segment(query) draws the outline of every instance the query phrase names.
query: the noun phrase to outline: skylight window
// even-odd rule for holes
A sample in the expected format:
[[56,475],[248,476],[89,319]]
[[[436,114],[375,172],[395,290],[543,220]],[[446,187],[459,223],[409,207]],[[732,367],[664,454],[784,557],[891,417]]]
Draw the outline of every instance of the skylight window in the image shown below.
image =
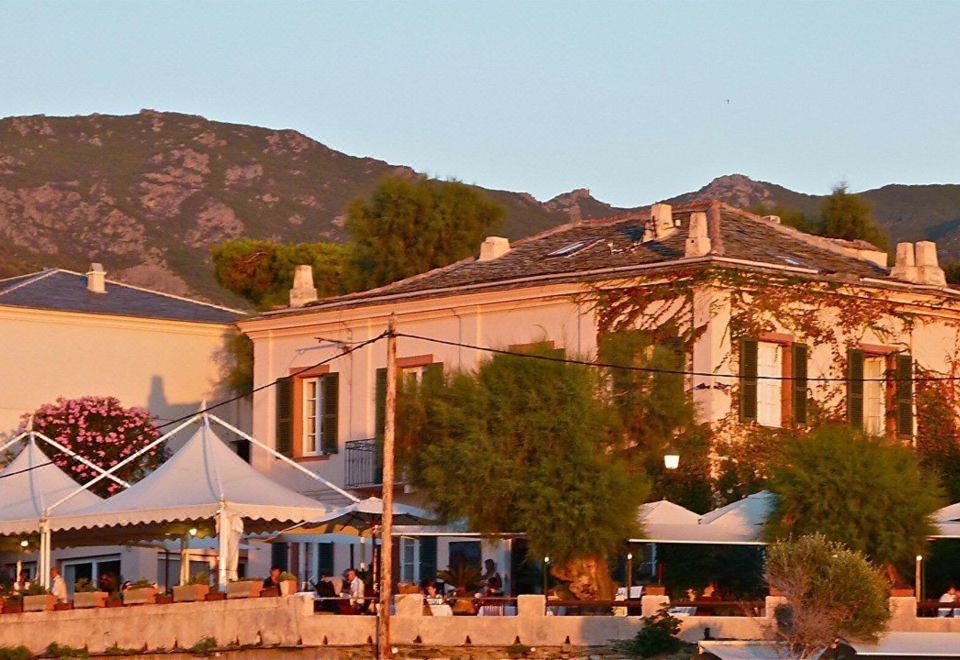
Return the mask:
[[553,257],[570,256],[580,251],[596,242],[596,241],[590,241],[584,240],[582,241],[578,241],[564,246],[546,255],[548,257]]

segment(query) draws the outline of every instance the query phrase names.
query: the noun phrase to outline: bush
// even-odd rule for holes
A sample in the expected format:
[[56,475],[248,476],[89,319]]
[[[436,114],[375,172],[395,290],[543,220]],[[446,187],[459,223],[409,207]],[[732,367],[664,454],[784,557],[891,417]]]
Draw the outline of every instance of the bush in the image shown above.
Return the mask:
[[130,584],[129,587],[131,589],[150,588],[155,586],[154,583],[147,579],[141,578]]
[[205,656],[208,655],[218,647],[218,642],[214,637],[208,636],[202,638],[187,650],[189,652],[196,655],[201,655]]
[[32,660],[34,656],[27,647],[21,645],[16,647],[8,646],[4,646],[0,647],[0,660]]
[[51,642],[42,656],[53,658],[89,658],[89,652],[84,648],[76,648],[65,645],[61,645],[55,642]]
[[99,591],[98,587],[88,578],[79,578],[74,585],[74,592],[87,593]]
[[680,633],[681,621],[669,614],[667,608],[663,608],[652,616],[643,618],[643,626],[633,639],[619,645],[622,651],[645,658],[679,651],[685,643],[676,636]]
[[28,596],[45,595],[49,594],[48,590],[40,584],[36,582],[29,585],[23,594]]
[[201,571],[191,576],[187,582],[188,585],[203,585],[210,586],[210,573],[206,571]]

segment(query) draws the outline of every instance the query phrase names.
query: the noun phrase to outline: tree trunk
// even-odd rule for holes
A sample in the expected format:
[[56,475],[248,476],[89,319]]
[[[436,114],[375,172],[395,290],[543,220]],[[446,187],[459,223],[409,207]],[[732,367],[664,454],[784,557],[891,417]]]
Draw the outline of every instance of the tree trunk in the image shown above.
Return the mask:
[[592,555],[572,560],[562,565],[555,565],[551,567],[551,574],[559,580],[563,581],[574,597],[580,600],[613,600],[616,593],[616,585],[611,578],[607,564],[604,558],[598,555]]

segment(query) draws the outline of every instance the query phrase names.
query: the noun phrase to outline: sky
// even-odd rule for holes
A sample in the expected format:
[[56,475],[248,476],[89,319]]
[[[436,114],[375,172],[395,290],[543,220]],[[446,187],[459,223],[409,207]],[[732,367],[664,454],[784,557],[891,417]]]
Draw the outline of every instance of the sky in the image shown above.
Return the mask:
[[699,188],[717,176],[736,172],[818,195],[843,179],[856,191],[893,183],[960,183],[960,2],[695,2],[537,1],[281,2],[73,1],[49,2],[0,0],[0,115],[130,114],[144,108],[199,114],[215,120],[297,130],[339,151],[411,166],[432,175],[548,198],[574,188],[588,187],[597,198],[621,206],[639,205]]

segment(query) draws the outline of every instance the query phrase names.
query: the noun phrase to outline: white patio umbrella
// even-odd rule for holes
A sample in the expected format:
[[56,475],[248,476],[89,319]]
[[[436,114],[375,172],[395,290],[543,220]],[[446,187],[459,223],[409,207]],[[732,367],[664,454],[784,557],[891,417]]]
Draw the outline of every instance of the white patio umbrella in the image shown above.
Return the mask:
[[[380,498],[371,497],[330,511],[318,517],[284,529],[282,534],[299,535],[344,534],[360,536],[373,536],[384,514],[383,502]],[[424,510],[413,506],[394,503],[393,508],[393,520],[395,525],[424,525],[432,523],[435,516]]]
[[704,514],[700,519],[701,526],[711,529],[715,533],[724,537],[731,543],[762,544],[762,529],[775,505],[775,495],[769,491],[760,491],[737,501]]
[[772,507],[772,495],[768,493],[758,493],[701,516],[674,503],[664,500],[644,504],[639,508],[638,521],[643,525],[643,533],[640,538],[631,538],[630,542],[720,545],[764,545],[760,538],[760,532],[769,510],[762,503],[766,502]]

